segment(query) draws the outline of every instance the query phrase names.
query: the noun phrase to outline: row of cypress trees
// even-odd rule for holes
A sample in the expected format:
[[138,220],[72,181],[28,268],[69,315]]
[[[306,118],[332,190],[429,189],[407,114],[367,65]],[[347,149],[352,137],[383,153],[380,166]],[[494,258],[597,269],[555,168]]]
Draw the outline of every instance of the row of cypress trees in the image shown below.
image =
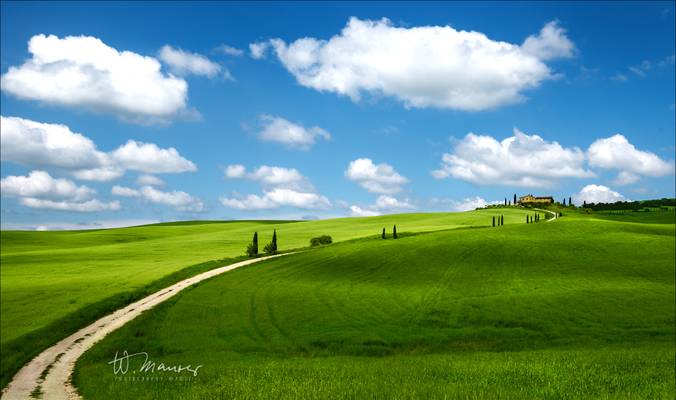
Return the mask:
[[526,215],[526,223],[532,223],[539,222],[540,220],[540,214],[538,213],[537,212],[534,216]]
[[[247,250],[246,252],[249,257],[255,257],[259,254],[258,245],[258,235],[255,231],[252,242],[247,246]],[[276,228],[273,232],[273,236],[271,242],[265,245],[263,251],[268,254],[273,254],[277,253],[277,241]]]
[[[398,238],[397,233],[396,225],[394,225],[393,228],[393,232],[392,237],[393,239],[397,239]],[[386,239],[386,228],[383,227],[381,237],[382,239]]]
[[504,215],[501,215],[497,217],[497,226],[496,224],[496,216],[493,216],[492,219],[492,225],[493,227],[498,226],[500,226],[504,225]]
[[[258,256],[259,252],[258,247],[258,234],[256,231],[253,236],[252,242],[247,246],[246,254],[250,257],[254,257]],[[263,250],[266,254],[276,254],[278,249],[277,245],[277,241],[276,228],[273,232],[272,239],[270,243],[266,244]],[[392,232],[392,238],[397,239],[398,237],[396,225],[394,225]],[[386,240],[386,230],[387,229],[383,228],[381,237]]]

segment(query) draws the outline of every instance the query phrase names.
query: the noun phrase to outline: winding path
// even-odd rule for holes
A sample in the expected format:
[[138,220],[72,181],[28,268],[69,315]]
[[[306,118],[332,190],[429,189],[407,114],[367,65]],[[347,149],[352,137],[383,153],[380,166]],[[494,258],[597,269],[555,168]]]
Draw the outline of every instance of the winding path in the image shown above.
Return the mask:
[[237,268],[273,258],[291,254],[287,253],[247,260],[211,270],[181,281],[146,297],[112,313],[83,328],[42,352],[27,364],[15,375],[10,383],[2,393],[2,400],[27,400],[40,394],[41,398],[53,400],[72,400],[81,398],[71,383],[70,379],[75,363],[81,355],[108,334],[124,325],[144,312],[165,301],[191,285]]
[[534,210],[545,212],[550,214],[553,215],[553,218],[547,219],[546,222],[550,222],[556,220],[558,217],[558,213],[551,211],[543,209],[540,209],[534,208]]

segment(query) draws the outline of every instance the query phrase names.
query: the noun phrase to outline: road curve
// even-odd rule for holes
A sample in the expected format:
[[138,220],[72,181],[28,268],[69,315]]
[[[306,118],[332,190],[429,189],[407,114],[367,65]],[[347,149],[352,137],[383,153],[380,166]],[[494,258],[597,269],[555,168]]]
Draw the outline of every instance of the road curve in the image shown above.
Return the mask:
[[45,350],[27,364],[15,375],[10,383],[2,393],[2,400],[27,400],[39,393],[41,398],[53,400],[73,400],[82,398],[71,384],[70,379],[75,363],[81,355],[108,334],[122,326],[144,312],[165,301],[191,285],[243,266],[292,253],[288,253],[246,260],[211,270],[181,281],[137,301],[102,318],[62,340],[53,346]]
[[553,215],[553,218],[547,219],[546,222],[550,222],[556,220],[558,217],[558,213],[556,212],[551,211],[543,209],[539,209],[535,208],[534,210],[545,212],[550,214]]

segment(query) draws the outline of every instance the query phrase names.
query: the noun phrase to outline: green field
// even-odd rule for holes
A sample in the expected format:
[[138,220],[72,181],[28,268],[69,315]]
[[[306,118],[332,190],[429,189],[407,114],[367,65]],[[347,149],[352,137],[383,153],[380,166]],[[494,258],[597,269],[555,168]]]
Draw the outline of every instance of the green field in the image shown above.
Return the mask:
[[[239,269],[194,286],[116,331],[86,353],[76,367],[74,382],[85,398],[193,399],[212,398],[623,398],[674,399],[675,239],[674,212],[645,214],[647,223],[634,216],[628,223],[617,216],[591,216],[564,209],[564,218],[552,223],[514,224],[498,228],[462,229],[415,235],[387,241],[371,238],[345,242]],[[118,381],[108,363],[117,351],[148,352],[155,361],[170,364],[203,364],[198,376],[189,381]]]
[[169,223],[129,228],[89,231],[41,232],[2,231],[0,235],[0,350],[2,354],[0,369],[0,386],[5,386],[20,367],[45,348],[97,318],[143,296],[196,273],[232,262],[232,258],[242,255],[255,230],[259,232],[260,248],[271,238],[273,228],[277,228],[280,251],[307,246],[311,237],[328,234],[338,241],[377,235],[384,226],[390,231],[393,224],[397,224],[400,231],[419,232],[489,224],[493,215],[504,214],[506,224],[524,224],[524,211],[516,209],[495,209],[461,213],[404,214],[391,216],[299,222],[268,221],[204,222]]

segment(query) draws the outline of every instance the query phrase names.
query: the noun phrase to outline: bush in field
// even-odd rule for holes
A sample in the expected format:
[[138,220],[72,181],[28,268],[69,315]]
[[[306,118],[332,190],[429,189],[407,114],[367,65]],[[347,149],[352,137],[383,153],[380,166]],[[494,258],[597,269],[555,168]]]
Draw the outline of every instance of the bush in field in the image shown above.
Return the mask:
[[310,239],[310,245],[313,247],[326,244],[331,244],[332,240],[331,236],[325,235],[324,235]]
[[276,252],[272,243],[272,241],[264,246],[264,252],[269,255],[275,254]]

